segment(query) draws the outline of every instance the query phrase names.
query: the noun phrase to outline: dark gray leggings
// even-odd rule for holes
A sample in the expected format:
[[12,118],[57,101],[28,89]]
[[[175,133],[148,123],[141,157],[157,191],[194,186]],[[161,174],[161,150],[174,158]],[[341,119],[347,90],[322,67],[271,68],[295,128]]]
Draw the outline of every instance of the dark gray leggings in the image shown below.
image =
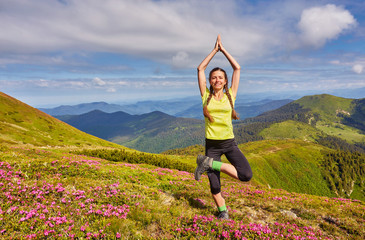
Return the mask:
[[[214,140],[206,139],[206,149],[205,155],[212,158],[216,161],[221,161],[221,156],[224,154],[230,163],[236,168],[238,175],[239,180],[244,181],[249,181],[252,177],[252,171],[250,166],[246,158],[238,147],[234,139],[222,140]],[[208,170],[207,174],[209,178],[211,190],[211,193],[215,195],[221,192],[220,173],[219,171],[212,170]]]

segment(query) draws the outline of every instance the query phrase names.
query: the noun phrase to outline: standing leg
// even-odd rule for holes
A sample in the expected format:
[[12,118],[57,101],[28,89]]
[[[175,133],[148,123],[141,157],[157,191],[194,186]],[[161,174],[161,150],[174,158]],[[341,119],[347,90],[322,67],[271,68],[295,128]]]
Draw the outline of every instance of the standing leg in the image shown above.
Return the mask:
[[209,178],[212,196],[215,202],[219,212],[218,218],[224,219],[228,219],[229,218],[227,210],[225,203],[225,201],[221,193],[220,171],[220,167],[222,163],[221,160],[221,155],[223,154],[223,150],[219,145],[215,146],[210,146],[212,145],[208,144],[206,146],[206,156],[210,157],[214,159],[212,166],[212,169],[208,170],[207,173]]
[[217,194],[212,194],[214,200],[219,210],[219,208],[225,206],[225,201],[221,193],[221,192]]

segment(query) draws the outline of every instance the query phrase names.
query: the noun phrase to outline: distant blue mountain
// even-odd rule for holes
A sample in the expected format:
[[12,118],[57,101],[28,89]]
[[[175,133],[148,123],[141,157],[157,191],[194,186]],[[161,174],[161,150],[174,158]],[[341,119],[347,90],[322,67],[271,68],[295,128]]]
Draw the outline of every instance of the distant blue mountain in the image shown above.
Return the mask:
[[123,105],[115,104],[111,104],[103,102],[86,103],[75,105],[63,105],[58,107],[52,108],[40,108],[38,109],[48,114],[53,116],[66,115],[78,115],[82,114],[87,113],[94,110],[99,110],[108,113],[116,112],[121,111],[131,114],[142,114],[157,111],[163,112],[170,115],[174,115],[179,112],[183,111],[188,108],[200,101],[200,99],[191,98],[172,100],[146,101],[142,101],[132,104]]
[[[285,105],[293,101],[293,100],[289,99],[279,100],[274,100],[266,99],[257,102],[245,103],[241,103],[237,102],[235,108],[241,119],[243,119],[258,116],[258,115],[267,111],[273,110]],[[201,102],[200,104],[196,104],[185,110],[176,114],[174,116],[183,117],[201,119],[203,119],[202,106]]]
[[204,139],[204,121],[196,119],[182,118],[171,116],[162,112],[156,111],[149,113],[138,115],[133,115],[123,112],[106,113],[99,110],[95,110],[81,115],[73,115],[57,116],[57,118],[87,133],[122,145],[146,152],[161,152],[170,149],[179,148],[202,143]]
[[[201,102],[200,96],[197,95],[184,98],[167,100],[149,101],[142,101],[131,104],[111,104],[104,102],[83,103],[76,105],[65,105],[53,108],[40,108],[38,109],[53,116],[62,115],[77,115],[86,113],[95,110],[100,110],[107,113],[122,111],[131,114],[142,114],[157,111],[163,112],[167,114],[180,117],[184,117],[202,119]],[[310,90],[299,92],[298,91],[292,92],[258,93],[240,94],[236,101],[236,107],[242,119],[256,116],[260,113],[280,107],[280,104],[284,104],[291,100],[296,100],[304,96],[309,95],[321,94],[325,93],[340,97],[358,99],[365,98],[365,87],[361,88],[355,89],[341,89],[329,90],[325,92],[321,92]]]
[[[153,100],[146,102],[140,102],[133,105],[134,109],[143,106],[146,111],[149,105],[151,110],[157,107],[172,111],[171,108],[175,107],[176,117],[159,111],[154,111],[142,114],[131,114],[123,111],[119,111],[107,113],[101,110],[92,110],[86,113],[73,115],[69,113],[72,113],[89,110],[95,108],[107,109],[111,111],[126,107],[101,102],[99,103],[81,104],[76,106],[60,107],[48,112],[55,114],[57,118],[85,132],[104,139],[132,148],[147,152],[161,152],[170,149],[179,148],[197,144],[203,144],[204,136],[204,124],[201,103],[196,104],[197,101],[176,102],[160,101],[156,104]],[[272,100],[266,99],[258,102],[248,103],[237,103],[236,108],[242,119],[249,117],[256,116],[264,112],[278,108],[292,101],[293,100]],[[66,113],[66,115],[57,115],[60,113]],[[192,107],[188,107],[193,103]],[[178,112],[181,109],[185,110]]]
[[111,104],[104,102],[94,102],[90,103],[84,103],[76,105],[62,105],[58,107],[52,108],[40,108],[38,109],[48,114],[53,116],[62,115],[78,115],[82,114],[87,113],[94,110],[100,110],[104,112],[110,113],[112,112],[123,111],[123,107],[121,105],[115,104]]
[[[188,118],[203,119],[201,100],[192,97],[187,99],[177,100],[145,101],[127,105],[109,104],[110,103],[100,102],[86,103],[70,106],[61,106],[54,108],[40,108],[40,110],[54,116],[61,116],[65,119],[65,115],[78,115],[87,113],[91,111],[98,110],[107,113],[111,113],[121,111],[130,114],[135,115],[148,113],[156,111],[162,112],[174,116]],[[236,102],[236,110],[242,119],[256,116],[264,112],[278,108],[292,101],[291,99],[277,100],[264,99],[256,102],[250,102],[242,100]]]
[[[126,146],[146,152],[161,152],[170,149],[185,147],[197,144],[203,144],[204,138],[204,121],[196,118],[201,118],[202,113],[201,104],[195,101],[193,105],[186,109],[175,114],[185,117],[177,117],[158,111],[141,114],[132,114],[121,111],[111,113],[107,113],[100,110],[95,110],[79,115],[70,115],[56,116],[57,118],[83,131],[101,138]],[[235,121],[235,135],[237,142],[241,142],[257,140],[262,136],[258,134],[259,131],[270,126],[270,124],[277,122],[285,121],[289,119],[304,122],[308,121],[307,117],[312,115],[318,117],[318,113],[314,113],[310,115],[303,114],[309,109],[302,109],[299,104],[292,104],[292,100],[288,99],[280,100],[275,100],[265,99],[257,102],[236,102],[236,109],[241,117],[241,121]],[[364,99],[353,100],[354,105],[353,114],[349,117],[344,118],[344,123],[364,131]],[[321,106],[332,105],[326,97],[321,103],[313,103]],[[175,102],[171,105],[183,105],[183,102]],[[150,102],[142,104],[146,107]],[[302,99],[311,99],[310,96]],[[170,106],[167,102],[165,107]],[[315,122],[316,118],[310,122]]]

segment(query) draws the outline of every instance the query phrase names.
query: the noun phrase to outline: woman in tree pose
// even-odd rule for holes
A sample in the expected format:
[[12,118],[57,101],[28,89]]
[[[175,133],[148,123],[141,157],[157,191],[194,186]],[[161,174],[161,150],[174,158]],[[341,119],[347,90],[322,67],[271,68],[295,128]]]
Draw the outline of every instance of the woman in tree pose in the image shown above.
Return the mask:
[[[225,201],[221,194],[220,171],[236,179],[243,181],[249,181],[252,177],[252,173],[250,165],[245,157],[238,147],[235,141],[233,131],[232,119],[240,119],[234,109],[234,105],[239,84],[240,76],[240,66],[236,61],[226,50],[223,46],[221,40],[220,35],[218,35],[214,48],[211,52],[201,63],[197,68],[198,74],[198,82],[203,104],[203,111],[205,118],[205,136],[206,140],[205,153],[206,156],[199,155],[197,158],[197,166],[194,174],[197,181],[199,181],[202,174],[207,171],[210,183],[211,193],[219,211],[218,218],[223,219],[228,219],[229,217]],[[208,90],[206,78],[205,70],[211,60],[215,55],[219,51],[223,53],[232,66],[233,70],[231,88],[228,88],[228,80],[226,72],[222,69],[217,67],[211,70],[209,74],[209,79],[210,87]],[[221,156],[224,154],[231,164],[221,163]]]

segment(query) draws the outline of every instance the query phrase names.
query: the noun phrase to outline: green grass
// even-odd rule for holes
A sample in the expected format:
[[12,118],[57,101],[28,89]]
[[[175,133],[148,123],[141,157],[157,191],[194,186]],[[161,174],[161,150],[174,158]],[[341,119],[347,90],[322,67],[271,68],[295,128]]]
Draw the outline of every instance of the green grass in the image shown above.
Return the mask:
[[36,146],[93,146],[118,147],[118,145],[109,142],[82,132],[59,120],[48,115],[1,92],[0,93],[0,141],[12,144],[28,144]]
[[269,127],[260,132],[260,135],[264,137],[264,139],[301,139],[301,140],[314,142],[318,137],[319,136],[323,135],[323,133],[319,130],[314,127],[311,126],[311,125],[300,122],[289,120],[287,121],[273,124]]
[[319,145],[298,140],[264,140],[266,141],[253,142],[239,145],[249,162],[254,173],[254,181],[263,185],[268,185],[273,188],[281,188],[289,191],[305,193],[323,196],[336,196],[330,190],[321,173],[320,164],[323,159],[323,151],[328,151],[327,149]]
[[[266,139],[300,139],[313,142],[326,135],[334,136],[342,139],[351,144],[360,143],[365,143],[365,137],[361,130],[363,122],[363,113],[361,109],[363,109],[363,101],[338,97],[326,94],[318,95],[306,96],[290,104],[299,104],[303,109],[308,111],[300,118],[302,122],[282,119],[283,122],[274,123],[260,132],[259,135]],[[272,112],[272,117],[269,112],[267,115],[268,118],[278,119],[286,113],[285,111],[279,109]],[[298,112],[296,116],[300,113],[299,108],[292,113]],[[356,127],[350,127],[351,124]]]
[[[323,164],[327,154],[335,151],[321,145],[310,142],[297,139],[275,140],[267,140],[251,142],[238,145],[250,163],[254,176],[251,182],[256,185],[270,186],[272,188],[278,188],[293,192],[297,192],[332,197],[337,196],[325,176]],[[189,164],[194,164],[197,154],[204,154],[204,147],[200,145],[195,145],[187,148],[171,150],[164,153],[170,157]],[[364,189],[354,186],[353,191],[350,197],[356,199],[365,200]],[[223,155],[222,162],[229,162]]]
[[175,125],[171,125],[169,129],[154,129],[149,132],[144,132],[140,134],[132,140],[128,139],[113,139],[114,143],[115,142],[134,149],[138,149],[143,152],[158,153],[165,151],[167,149],[173,149],[196,144],[202,143],[202,137],[204,133],[203,129],[204,125],[192,124],[188,126],[177,125],[175,128]]
[[346,114],[351,112],[351,105],[354,99],[348,99],[334,96],[326,94],[321,95],[305,96],[300,99],[295,101],[295,103],[298,103],[305,108],[310,108],[314,113],[319,113],[323,121],[328,121],[332,122],[340,120],[340,117],[338,117],[339,112],[340,113]]
[[[0,154],[0,236],[4,239],[18,238],[43,239],[68,239],[73,237],[80,239],[94,238],[113,239],[168,239],[172,238],[185,239],[218,239],[228,237],[232,239],[257,239],[261,237],[273,239],[303,238],[310,235],[324,239],[362,239],[365,235],[363,227],[364,215],[364,202],[300,194],[237,182],[225,177],[222,180],[222,188],[230,214],[231,220],[221,221],[215,217],[216,209],[210,194],[208,179],[204,174],[200,182],[194,180],[192,173],[185,172],[143,164],[117,163],[101,159],[66,153],[62,150],[54,148],[46,149],[2,146]],[[259,148],[266,153],[273,151],[268,144]],[[247,149],[256,147],[248,144]],[[283,143],[281,147],[290,146]]]
[[[200,182],[195,181],[192,172],[195,166],[196,153],[203,153],[203,147],[198,145],[185,149],[175,150],[173,155],[157,155],[142,153],[102,140],[81,132],[43,113],[0,92],[0,239],[170,239],[174,238],[183,239],[261,239],[299,239],[311,236],[323,239],[364,239],[364,202],[357,200],[334,198],[321,176],[320,165],[325,153],[331,151],[325,147],[301,140],[268,140],[246,143],[239,146],[250,162],[254,173],[254,178],[249,184],[233,180],[222,174],[222,192],[229,210],[231,220],[221,221],[215,217],[216,208],[209,189],[209,181],[204,173]],[[133,163],[109,161],[105,159],[76,154],[75,151],[85,149],[109,152],[115,150],[118,159],[124,159]],[[312,129],[290,123],[285,127],[297,128],[297,134],[311,134]],[[363,197],[363,190],[355,183],[353,196],[359,198]],[[181,167],[187,171],[171,169]]]
[[341,138],[341,139],[345,140],[350,143],[363,142],[364,144],[365,140],[365,135],[361,133],[357,129],[338,123],[334,123],[330,124],[322,122],[318,122],[316,127],[320,130],[329,135]]

